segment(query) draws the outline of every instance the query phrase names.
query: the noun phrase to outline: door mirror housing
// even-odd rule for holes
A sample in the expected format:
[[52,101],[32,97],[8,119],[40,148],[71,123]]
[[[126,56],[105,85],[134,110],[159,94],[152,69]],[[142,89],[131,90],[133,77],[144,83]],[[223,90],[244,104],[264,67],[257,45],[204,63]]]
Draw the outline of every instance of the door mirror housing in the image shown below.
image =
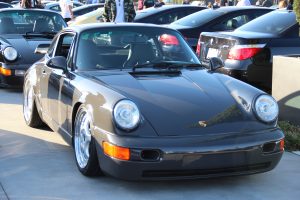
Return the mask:
[[47,53],[50,46],[50,44],[39,44],[35,50],[35,52],[33,53],[38,54],[46,54]]
[[224,63],[223,60],[217,57],[212,57],[211,59],[210,57],[209,64],[210,71],[214,71],[219,68],[224,67]]
[[63,56],[58,56],[54,57],[48,60],[46,64],[48,67],[56,69],[60,69],[64,71],[62,72],[67,72],[67,59]]

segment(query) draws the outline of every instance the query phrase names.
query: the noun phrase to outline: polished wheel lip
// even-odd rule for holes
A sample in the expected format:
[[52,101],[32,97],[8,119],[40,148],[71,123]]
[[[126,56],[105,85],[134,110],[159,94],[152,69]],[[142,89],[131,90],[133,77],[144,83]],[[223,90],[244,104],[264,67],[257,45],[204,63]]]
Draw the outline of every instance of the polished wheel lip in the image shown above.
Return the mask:
[[91,137],[90,123],[90,119],[88,113],[85,109],[80,109],[79,114],[76,118],[75,124],[74,141],[74,146],[76,157],[77,162],[80,168],[84,168],[87,166],[90,156],[89,148],[90,146],[92,135]]
[[33,109],[33,88],[29,86],[29,83],[27,82],[24,92],[24,100],[23,107],[24,117],[27,123],[28,122],[29,122],[32,115]]

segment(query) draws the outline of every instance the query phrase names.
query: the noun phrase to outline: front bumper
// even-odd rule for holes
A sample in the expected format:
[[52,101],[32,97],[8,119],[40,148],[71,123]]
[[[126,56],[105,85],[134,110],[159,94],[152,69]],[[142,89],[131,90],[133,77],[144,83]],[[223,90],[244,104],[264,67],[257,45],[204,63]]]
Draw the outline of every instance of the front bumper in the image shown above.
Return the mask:
[[[127,138],[104,134],[96,130],[94,136],[97,142],[97,149],[99,162],[103,172],[115,177],[126,180],[161,180],[184,179],[191,179],[238,175],[244,175],[265,172],[271,170],[277,165],[281,158],[283,152],[279,150],[279,146],[278,141],[284,138],[282,131],[278,129],[261,132],[240,134],[216,135],[179,138],[175,137],[139,138],[125,137]],[[104,154],[101,145],[103,140],[119,146],[130,148],[132,158],[128,161],[124,161],[112,158]],[[158,152],[159,158],[148,156],[143,158],[143,152]],[[274,149],[266,151],[265,145],[275,143]]]
[[10,88],[21,88],[23,87],[24,79],[24,75],[27,70],[30,66],[29,64],[9,64],[10,65],[3,63],[2,62],[0,67],[11,70],[11,75],[7,76],[2,74],[0,74],[0,85],[1,87]]

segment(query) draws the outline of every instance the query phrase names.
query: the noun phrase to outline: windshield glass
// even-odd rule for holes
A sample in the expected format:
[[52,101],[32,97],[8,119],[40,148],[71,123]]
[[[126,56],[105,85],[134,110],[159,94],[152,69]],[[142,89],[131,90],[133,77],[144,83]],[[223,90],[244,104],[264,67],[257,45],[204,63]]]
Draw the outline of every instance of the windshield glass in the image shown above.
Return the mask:
[[28,10],[14,10],[10,11],[0,12],[0,34],[24,34],[30,32],[34,32],[38,33],[43,32],[58,32],[63,28],[67,26],[60,14],[51,12],[47,12]]
[[187,16],[183,18],[178,20],[171,24],[183,25],[182,26],[194,27],[202,25],[222,15],[222,12],[219,12],[215,10],[210,9],[206,9]]
[[244,31],[255,32],[264,33],[279,34],[283,32],[290,27],[296,23],[296,17],[294,13],[293,12],[279,11],[273,11],[253,20],[237,29],[234,31]]
[[151,64],[157,63],[170,62],[174,63],[178,62],[192,64],[200,64],[199,61],[192,50],[187,44],[180,34],[172,30],[163,28],[134,26],[132,27],[127,26],[125,27],[114,27],[94,29],[86,31],[80,34],[76,60],[77,69],[82,70],[109,69],[133,68],[139,65],[151,67]]

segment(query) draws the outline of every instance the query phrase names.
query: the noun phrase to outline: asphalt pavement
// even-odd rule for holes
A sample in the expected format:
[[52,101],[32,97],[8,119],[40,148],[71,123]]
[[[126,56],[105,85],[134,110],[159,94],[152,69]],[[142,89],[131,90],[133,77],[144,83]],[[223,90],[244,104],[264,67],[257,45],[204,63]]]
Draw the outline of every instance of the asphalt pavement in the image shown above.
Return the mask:
[[73,199],[86,200],[93,199],[108,200],[112,199],[123,200],[133,200],[137,199],[156,200],[200,199],[211,200],[300,200],[300,156],[289,152],[285,152],[281,161],[275,169],[267,173],[245,176],[186,181],[148,182],[131,182],[123,181],[109,177],[103,177],[89,178],[85,177],[77,170],[74,158],[73,149],[65,143],[58,134],[49,130],[42,130],[29,128],[25,124],[22,113],[22,92],[15,90],[8,90],[0,89],[0,200],[13,199],[35,199],[56,200]]

